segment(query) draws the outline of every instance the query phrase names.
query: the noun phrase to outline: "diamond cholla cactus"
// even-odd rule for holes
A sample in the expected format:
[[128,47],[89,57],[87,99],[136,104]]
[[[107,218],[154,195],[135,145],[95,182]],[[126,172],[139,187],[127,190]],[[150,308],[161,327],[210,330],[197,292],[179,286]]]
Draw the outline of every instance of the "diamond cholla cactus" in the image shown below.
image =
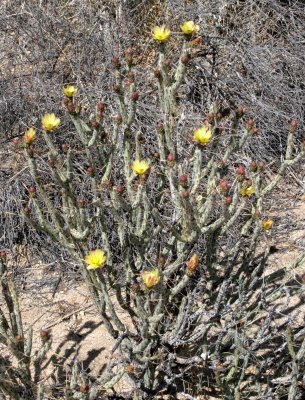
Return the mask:
[[[177,386],[194,375],[203,388],[212,386],[227,399],[245,398],[240,389],[246,384],[260,397],[271,388],[261,380],[262,374],[273,368],[275,379],[289,373],[289,368],[279,365],[277,357],[286,355],[287,347],[283,346],[271,359],[267,357],[257,364],[257,354],[266,337],[271,338],[270,321],[273,316],[273,302],[282,296],[282,290],[292,271],[304,258],[304,252],[285,273],[281,284],[274,278],[268,281],[269,290],[265,292],[266,281],[260,279],[269,251],[260,258],[254,257],[262,230],[263,201],[279,182],[288,167],[298,162],[304,156],[304,149],[294,156],[294,129],[289,129],[286,155],[276,175],[266,185],[262,170],[241,166],[236,180],[234,162],[253,135],[254,123],[244,120],[245,109],[231,110],[227,117],[223,117],[216,104],[210,105],[210,112],[205,121],[192,129],[194,144],[185,139],[184,147],[188,146],[188,157],[176,139],[180,117],[178,99],[179,91],[192,58],[192,44],[188,35],[183,35],[183,44],[174,69],[166,58],[166,44],[160,40],[158,66],[154,73],[158,89],[158,102],[162,118],[155,131],[158,156],[153,163],[146,165],[147,155],[141,131],[136,129],[136,112],[141,99],[136,88],[136,55],[130,48],[126,65],[115,57],[115,93],[120,114],[107,123],[103,108],[98,116],[92,113],[90,124],[82,113],[69,113],[90,168],[90,174],[84,180],[90,179],[90,207],[79,201],[77,195],[81,179],[75,167],[75,155],[71,146],[60,154],[50,133],[43,132],[49,155],[52,174],[57,187],[61,188],[62,209],[56,208],[39,172],[34,151],[31,157],[25,152],[32,177],[36,183],[36,195],[32,196],[24,217],[35,229],[43,231],[64,247],[79,264],[102,321],[115,341],[113,352],[120,350],[120,361],[109,359],[107,378],[99,380],[102,388],[110,388],[126,373],[144,394],[154,394],[161,390],[179,391]],[[91,238],[100,236],[100,250],[107,258],[102,268],[88,269],[84,260],[91,250]],[[301,350],[294,359],[291,394],[298,392],[295,377],[302,365],[294,360],[302,358]],[[256,377],[250,382],[245,373],[252,366]],[[122,319],[117,302],[129,318],[129,325]],[[261,328],[256,332],[253,320],[262,318]],[[292,287],[290,293],[301,293],[305,288]],[[128,85],[123,84],[124,75],[128,76]],[[299,337],[290,333],[291,342]]]

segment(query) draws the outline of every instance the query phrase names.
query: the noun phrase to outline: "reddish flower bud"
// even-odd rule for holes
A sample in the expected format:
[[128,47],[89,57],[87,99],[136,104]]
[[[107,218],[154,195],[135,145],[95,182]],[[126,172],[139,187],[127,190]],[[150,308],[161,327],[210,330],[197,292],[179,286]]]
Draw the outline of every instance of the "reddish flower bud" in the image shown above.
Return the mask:
[[119,186],[115,186],[114,189],[118,195],[122,195],[124,193],[125,189],[122,185],[117,185]]
[[158,152],[154,152],[153,155],[152,155],[155,160],[158,160],[160,158],[160,154]]
[[207,118],[207,120],[210,124],[211,123],[214,121],[215,115],[213,112],[209,112],[211,113],[208,113]]
[[253,135],[257,135],[259,133],[259,129],[257,127],[253,127],[252,132]]
[[17,343],[19,343],[23,341],[23,339],[21,335],[17,335],[15,338]]
[[236,110],[236,114],[238,118],[241,118],[245,113],[245,109],[243,107],[239,106]]
[[121,93],[121,89],[120,85],[116,84],[114,86],[113,84],[113,89],[115,93],[120,94]]
[[159,121],[157,124],[157,131],[161,133],[162,132],[164,131],[164,127],[163,123]]
[[257,163],[255,162],[257,161],[252,161],[250,164],[250,171],[255,172],[257,171],[258,167]]
[[265,163],[262,161],[261,160],[258,164],[258,169],[259,171],[263,171],[265,167]]
[[31,159],[32,158],[34,157],[34,151],[32,147],[28,147],[27,149],[27,153]]
[[32,195],[36,194],[36,188],[34,186],[30,186],[28,189],[29,193]]
[[3,261],[5,261],[7,257],[6,251],[2,250],[1,252],[0,250],[0,259]]
[[189,198],[189,191],[186,190],[181,192],[181,197],[185,199]]
[[105,108],[105,104],[102,102],[98,102],[96,106],[97,110],[103,112]]
[[65,153],[67,153],[69,148],[69,146],[65,143],[64,142],[61,146],[62,151]]
[[194,46],[194,47],[199,45],[202,41],[202,37],[200,36],[197,37],[191,41],[191,45]]
[[111,181],[108,179],[104,179],[102,182],[102,184],[105,188],[109,190],[112,189],[113,185]]
[[63,102],[66,106],[70,103],[70,99],[67,97],[65,97],[63,101]]
[[12,143],[16,146],[20,145],[19,144],[19,138],[13,138],[12,141]]
[[115,118],[116,122],[119,124],[121,124],[123,120],[123,118],[121,114],[118,114]]
[[168,59],[164,61],[164,65],[169,71],[172,67],[172,61],[169,59]]
[[186,187],[188,182],[187,176],[185,175],[181,175],[179,178],[179,183],[182,187]]
[[132,101],[136,102],[139,98],[139,93],[134,91],[134,92],[131,93],[131,97]]
[[90,165],[86,170],[87,174],[90,176],[94,176],[94,171],[92,167]]
[[224,199],[224,203],[227,207],[228,206],[232,204],[232,197],[230,196],[226,196]]
[[81,199],[78,200],[78,204],[80,208],[84,208],[86,204],[86,201],[85,200],[81,198]]
[[154,71],[153,72],[155,77],[159,79],[162,77],[161,71],[158,69],[154,69]]
[[51,158],[52,159],[48,159],[48,165],[52,168],[56,167],[55,166],[55,159]]
[[27,207],[26,206],[23,210],[23,212],[25,215],[29,215],[30,213],[30,209]]
[[297,121],[293,119],[294,120],[291,120],[289,128],[290,132],[295,132],[295,131],[297,128]]
[[181,62],[186,65],[187,64],[189,63],[189,59],[190,60],[188,55],[185,55],[181,57]]
[[239,175],[244,176],[245,174],[245,170],[244,166],[241,165],[235,169],[237,170],[235,171],[237,175]]
[[40,336],[43,341],[47,341],[50,337],[50,335],[48,331],[43,329],[41,329],[40,332]]
[[139,284],[135,283],[134,283],[131,288],[133,292],[137,292],[139,290],[140,286]]
[[74,105],[70,100],[67,104],[67,112],[70,114],[74,114],[75,110],[75,106]]
[[229,190],[229,184],[227,180],[226,179],[222,179],[221,181],[220,179],[219,186],[220,190],[223,194],[227,194]]
[[254,120],[253,119],[249,119],[247,122],[247,124],[248,126],[253,127],[254,124]]
[[247,188],[251,187],[253,183],[251,179],[247,179],[245,183],[245,185]]
[[111,61],[113,66],[117,69],[119,69],[121,65],[120,60],[118,57],[113,57]]
[[82,393],[88,393],[90,389],[89,385],[83,384],[85,385],[81,385],[79,391]]
[[91,125],[93,129],[98,129],[100,125],[98,121],[97,120],[93,120],[92,122],[91,120]]
[[216,118],[219,120],[221,120],[223,116],[220,112],[218,114],[217,112]]
[[171,152],[169,155],[168,153],[167,160],[167,161],[172,162],[175,160],[174,156]]
[[165,257],[161,256],[160,256],[157,262],[158,269],[159,268],[163,268],[165,264],[166,260]]

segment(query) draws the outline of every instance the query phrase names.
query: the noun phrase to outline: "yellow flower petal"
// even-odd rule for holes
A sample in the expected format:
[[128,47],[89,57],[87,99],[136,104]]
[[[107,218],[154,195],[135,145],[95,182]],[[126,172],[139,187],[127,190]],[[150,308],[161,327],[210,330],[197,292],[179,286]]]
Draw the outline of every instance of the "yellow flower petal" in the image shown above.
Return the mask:
[[60,119],[56,117],[54,113],[48,114],[48,113],[44,115],[41,120],[43,128],[46,131],[52,131],[58,128],[58,127],[60,123]]
[[23,139],[26,144],[30,144],[33,143],[33,142],[36,138],[36,130],[33,128],[29,128],[25,133],[23,137]]
[[77,88],[74,86],[70,85],[63,88],[63,93],[64,93],[66,97],[71,98],[75,96],[76,96],[77,92]]
[[194,131],[193,136],[194,141],[199,144],[202,145],[206,144],[210,141],[212,137],[212,133],[208,126],[203,126],[198,129]]
[[153,37],[157,42],[162,43],[166,42],[168,39],[171,33],[171,32],[169,29],[164,26],[155,26],[153,29]]
[[246,188],[247,187],[245,187],[240,190],[240,194],[243,196],[250,196],[255,193],[255,191],[253,185],[250,186]]
[[159,272],[158,269],[155,269],[151,271],[144,271],[142,274],[142,279],[145,286],[149,289],[156,285],[157,285],[160,280]]
[[272,229],[273,225],[273,220],[269,219],[264,219],[262,222],[262,228],[267,231],[268,230]]
[[132,165],[132,168],[134,172],[138,175],[142,175],[149,171],[149,164],[144,160],[135,160]]
[[199,26],[194,23],[194,21],[186,21],[181,27],[182,32],[186,35],[191,35],[197,33],[199,29]]
[[106,256],[105,252],[99,249],[97,249],[89,252],[89,253],[85,258],[85,260],[84,260],[88,267],[86,268],[89,270],[95,269],[103,267],[106,261]]

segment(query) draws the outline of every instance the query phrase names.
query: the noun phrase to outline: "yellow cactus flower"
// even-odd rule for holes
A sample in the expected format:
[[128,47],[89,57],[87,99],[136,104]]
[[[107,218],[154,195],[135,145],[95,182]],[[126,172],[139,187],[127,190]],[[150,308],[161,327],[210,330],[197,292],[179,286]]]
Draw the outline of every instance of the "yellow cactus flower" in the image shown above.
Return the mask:
[[255,193],[255,191],[253,185],[250,185],[252,186],[242,188],[240,191],[240,194],[243,196],[250,196]]
[[58,127],[60,123],[60,119],[56,117],[54,113],[48,114],[48,113],[44,115],[41,120],[43,128],[46,131],[52,131],[58,128]]
[[132,165],[132,168],[134,172],[138,175],[142,175],[148,172],[149,168],[150,168],[148,163],[144,160],[135,160]]
[[274,221],[273,223],[273,220],[269,219],[264,219],[262,222],[262,228],[266,231],[270,230],[271,229],[272,229]]
[[85,258],[84,262],[88,265],[87,269],[90,270],[91,270],[103,267],[106,261],[106,256],[105,252],[99,249],[97,249],[89,252],[89,253]]
[[75,96],[76,96],[77,92],[77,88],[74,86],[70,85],[68,86],[67,86],[63,88],[63,92],[66,97],[71,98]]
[[193,136],[193,140],[197,143],[201,145],[207,144],[211,139],[212,135],[212,133],[208,126],[203,126],[194,131]]
[[168,39],[171,33],[171,32],[169,29],[164,26],[155,26],[153,29],[153,37],[157,42],[162,43],[166,42]]
[[28,145],[32,144],[36,138],[36,130],[33,128],[29,128],[25,133],[23,137],[24,142]]
[[151,271],[144,271],[142,274],[143,284],[144,282],[145,287],[149,289],[156,285],[157,285],[160,280],[159,272],[158,269],[155,269]]
[[186,21],[181,27],[182,32],[186,35],[192,35],[198,32],[199,28],[200,27],[193,22],[195,21]]

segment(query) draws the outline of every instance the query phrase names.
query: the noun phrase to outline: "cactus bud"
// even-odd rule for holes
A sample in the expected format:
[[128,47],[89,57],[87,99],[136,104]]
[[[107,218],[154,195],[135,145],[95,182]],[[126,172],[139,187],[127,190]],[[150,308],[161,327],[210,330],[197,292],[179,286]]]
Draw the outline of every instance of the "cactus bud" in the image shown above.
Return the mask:
[[82,393],[88,393],[90,389],[89,385],[85,384],[84,384],[80,386],[79,391]]
[[45,342],[50,338],[50,335],[48,331],[43,329],[41,329],[40,332],[40,337],[44,343]]
[[181,192],[181,197],[185,199],[189,198],[189,191],[186,190]]
[[131,93],[131,100],[135,102],[139,99],[139,93],[135,91]]
[[24,207],[23,209],[23,213],[28,216],[30,213],[30,209],[28,207]]
[[32,197],[33,196],[36,194],[36,188],[34,186],[30,186],[28,189],[28,191]]
[[239,106],[236,110],[236,115],[239,119],[240,118],[245,114],[245,109],[243,107]]
[[207,118],[207,120],[210,124],[211,123],[214,121],[215,115],[213,112],[209,112],[211,113],[208,113]]
[[259,210],[257,209],[255,209],[253,213],[253,217],[256,221],[257,220],[260,218],[261,214]]
[[232,203],[232,197],[230,196],[226,196],[224,199],[224,203],[226,206],[230,206]]
[[227,180],[226,179],[222,179],[221,181],[220,179],[219,186],[221,193],[226,194],[228,193],[229,189],[229,184]]
[[258,164],[258,171],[262,172],[265,168],[265,163],[262,161],[261,160]]
[[92,177],[94,176],[94,171],[92,167],[90,165],[86,170],[87,174]]
[[105,108],[105,104],[102,102],[98,102],[96,106],[96,107],[98,111],[103,112]]
[[197,37],[191,41],[191,45],[195,47],[199,45],[202,41],[202,36],[199,36]]
[[125,190],[124,186],[120,185],[116,186],[115,185],[114,189],[118,195],[122,195],[123,194]]
[[75,114],[80,114],[82,107],[83,106],[79,103],[78,102],[75,106],[74,111]]
[[259,129],[257,127],[253,127],[252,132],[253,135],[257,135],[259,133]]
[[49,159],[48,160],[48,165],[52,168],[56,167],[55,166],[55,159],[51,158]]
[[222,113],[218,112],[216,116],[217,120],[221,120],[223,116]]
[[121,114],[117,114],[119,115],[116,115],[115,119],[117,123],[117,124],[121,124],[123,120],[123,118]]
[[116,84],[114,85],[113,86],[113,91],[118,94],[122,93],[121,92],[121,88],[120,85]]
[[67,97],[65,97],[63,101],[64,105],[66,105],[66,106],[72,101]]
[[273,220],[267,218],[263,220],[261,226],[262,224],[262,229],[266,231],[271,230],[273,226],[274,223]]
[[186,263],[186,273],[189,275],[193,275],[197,268],[199,264],[199,256],[196,254],[194,254]]
[[162,122],[160,120],[157,124],[157,130],[160,134],[161,133],[164,131],[164,126]]
[[160,256],[157,262],[158,269],[159,268],[163,268],[165,264],[166,260],[165,257],[161,256]]
[[179,178],[179,184],[183,187],[187,187],[188,183],[188,180],[186,175],[181,175]]
[[121,65],[120,60],[118,57],[113,57],[111,61],[111,62],[114,67],[114,68],[119,69]]
[[86,204],[86,201],[82,198],[78,200],[78,204],[80,208],[84,208]]
[[100,126],[99,122],[97,120],[93,120],[92,122],[91,120],[91,125],[93,129],[98,129]]
[[69,148],[69,146],[65,143],[64,142],[61,146],[62,151],[65,153],[67,153]]
[[15,146],[18,146],[20,142],[19,143],[19,138],[14,138],[13,137],[12,142]]
[[158,152],[154,152],[153,154],[153,158],[156,160],[158,160],[160,158],[160,154]]
[[235,171],[237,175],[244,176],[245,174],[245,169],[243,165],[241,165],[235,169],[237,170]]
[[102,184],[107,190],[111,190],[113,186],[112,182],[108,179],[104,179],[102,182]]
[[161,73],[160,69],[156,69],[158,68],[154,69],[153,73],[156,78],[160,79],[162,77],[162,73]]
[[74,105],[70,100],[67,104],[67,112],[70,114],[74,114],[75,112],[75,107]]
[[32,147],[28,147],[30,148],[27,148],[27,153],[31,159],[32,158],[34,157],[34,151]]
[[190,60],[188,55],[185,55],[181,57],[181,62],[186,65],[187,64],[189,63],[189,59]]
[[135,283],[134,283],[131,288],[133,292],[137,292],[139,290],[140,286],[139,284]]
[[294,120],[291,120],[289,128],[289,131],[293,133],[294,132],[295,132],[297,128],[297,124],[296,120],[292,119]]
[[169,71],[172,67],[172,61],[169,59],[168,59],[164,61],[164,65]]
[[255,172],[258,170],[258,163],[257,165],[256,161],[252,161],[250,164],[250,171]]
[[23,341],[23,339],[21,335],[17,335],[15,338],[16,342],[19,343]]
[[254,121],[253,119],[249,119],[246,124],[246,128],[248,132],[252,131],[254,125]]
[[133,374],[135,369],[133,364],[129,364],[126,368],[126,372],[129,374]]
[[167,160],[170,166],[171,165],[174,163],[175,159],[174,155],[171,153],[169,155],[168,153]]
[[3,250],[1,251],[0,252],[0,260],[2,261],[6,261],[7,255],[5,251]]

